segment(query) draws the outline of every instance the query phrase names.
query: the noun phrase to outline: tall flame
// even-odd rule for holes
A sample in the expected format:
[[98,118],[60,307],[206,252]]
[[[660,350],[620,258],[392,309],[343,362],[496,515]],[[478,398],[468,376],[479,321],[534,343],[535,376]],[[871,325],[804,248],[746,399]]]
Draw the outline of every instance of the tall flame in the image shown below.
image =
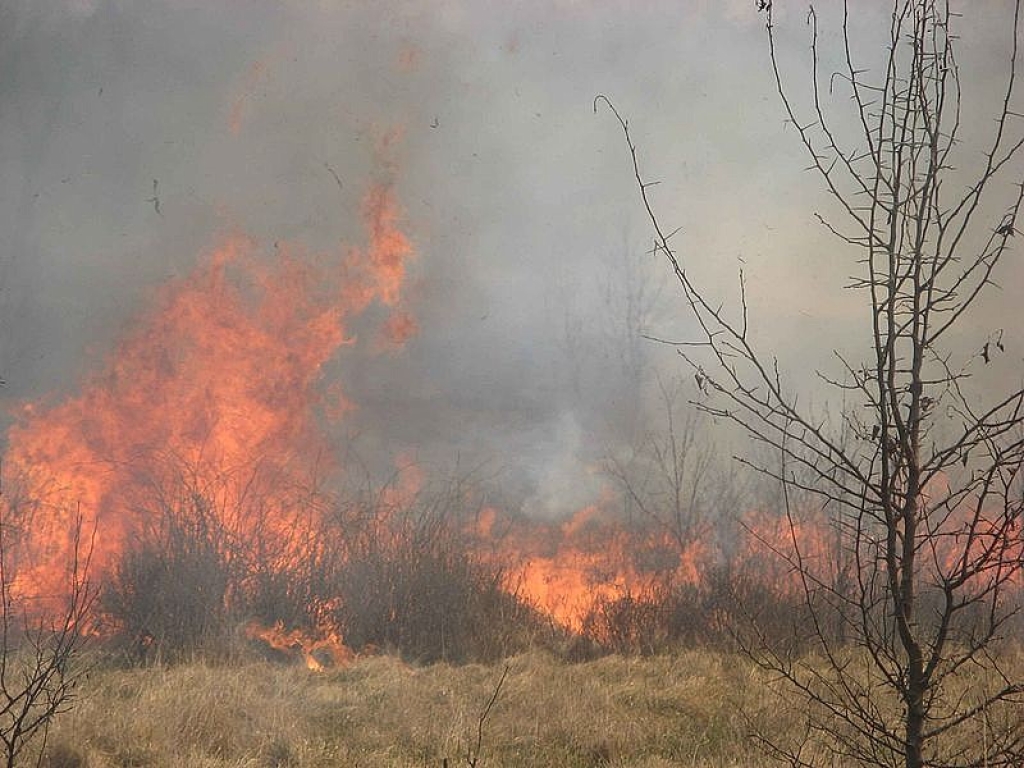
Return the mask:
[[[334,258],[306,259],[300,248],[284,246],[269,260],[248,237],[233,235],[204,255],[192,273],[159,289],[149,311],[119,343],[102,371],[87,380],[78,395],[53,405],[24,405],[8,435],[2,514],[9,523],[19,524],[29,533],[17,577],[17,590],[32,595],[59,595],[67,573],[59,564],[71,561],[76,515],[86,532],[96,531],[92,565],[101,572],[112,566],[127,540],[145,524],[146,510],[133,503],[130,490],[142,484],[163,488],[184,466],[198,474],[193,480],[201,486],[232,474],[241,478],[231,493],[245,493],[244,478],[258,468],[283,495],[302,484],[301,471],[330,457],[319,423],[325,413],[338,415],[350,406],[336,386],[323,387],[322,367],[352,342],[346,327],[374,302],[393,309],[397,318],[384,321],[397,341],[410,335],[415,323],[400,304],[412,244],[399,228],[400,215],[390,185],[374,184],[364,198],[363,215],[368,241],[364,248],[347,248]],[[289,529],[289,504],[277,503],[269,524]],[[222,509],[242,509],[238,499],[226,499]],[[247,520],[221,521],[244,529]]]

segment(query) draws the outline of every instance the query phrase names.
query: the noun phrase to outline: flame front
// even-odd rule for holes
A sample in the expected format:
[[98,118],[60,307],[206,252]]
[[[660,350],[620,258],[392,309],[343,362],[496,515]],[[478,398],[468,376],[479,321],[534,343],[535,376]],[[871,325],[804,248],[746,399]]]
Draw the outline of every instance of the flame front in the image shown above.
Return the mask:
[[602,505],[590,505],[579,510],[564,522],[541,522],[509,517],[492,508],[487,509],[478,517],[476,535],[483,556],[504,567],[506,588],[548,616],[563,628],[575,632],[582,630],[585,618],[596,605],[629,596],[647,595],[661,585],[696,584],[713,563],[712,551],[696,540],[681,549],[666,531],[650,527],[626,526],[613,511]]
[[[9,434],[0,504],[4,528],[21,534],[16,548],[0,540],[0,558],[14,558],[13,594],[44,600],[61,597],[80,542],[77,530],[93,536],[92,568],[101,577],[110,572],[132,541],[152,526],[161,506],[202,507],[234,541],[241,541],[271,569],[303,558],[309,533],[321,530],[321,507],[308,503],[313,473],[337,470],[321,423],[342,417],[354,407],[336,382],[325,381],[324,367],[357,343],[350,329],[374,305],[384,312],[369,349],[400,346],[417,331],[416,320],[402,304],[412,246],[400,227],[401,215],[389,184],[374,184],[361,205],[367,245],[345,248],[333,256],[310,258],[299,246],[280,245],[270,259],[247,236],[231,235],[204,255],[192,273],[161,288],[153,298],[153,308],[117,346],[104,369],[86,381],[78,395],[56,404],[24,404]],[[564,522],[538,522],[488,509],[475,521],[475,555],[504,569],[504,587],[569,631],[581,631],[593,606],[669,588],[706,586],[706,577],[727,559],[779,596],[798,597],[802,585],[791,563],[772,555],[798,548],[803,562],[812,564],[824,578],[839,579],[841,547],[835,528],[822,513],[795,520],[757,511],[742,516],[750,548],[727,556],[708,529],[683,540],[657,525],[625,526],[613,510],[614,493],[600,503],[583,509]],[[285,652],[301,654],[311,668],[348,659],[339,627],[327,623],[315,635],[282,625],[248,625],[247,634]],[[999,536],[999,527],[983,519],[970,526],[948,516],[933,559],[949,572]],[[409,506],[428,480],[412,460],[399,458],[403,471],[377,498],[373,515]],[[382,520],[381,542],[387,543],[386,520]]]
[[334,258],[305,258],[300,247],[279,247],[272,261],[259,253],[256,243],[241,235],[230,236],[202,257],[194,272],[161,288],[152,301],[154,307],[119,344],[103,371],[87,380],[78,396],[54,405],[24,405],[10,431],[4,466],[3,519],[28,532],[19,551],[15,591],[28,596],[58,596],[66,585],[66,564],[73,560],[75,520],[79,516],[86,535],[95,534],[91,567],[102,575],[114,565],[129,540],[143,530],[154,510],[140,498],[166,492],[188,474],[189,487],[210,490],[223,525],[242,536],[258,522],[248,518],[253,478],[262,478],[259,524],[264,534],[278,532],[286,540],[299,522],[294,496],[308,489],[309,467],[330,465],[330,455],[320,422],[351,407],[337,386],[323,387],[322,367],[353,343],[346,326],[375,302],[394,312],[387,331],[397,341],[408,338],[416,324],[401,306],[402,288],[413,247],[398,227],[400,216],[390,185],[376,184],[369,189],[362,207],[368,242],[366,248],[347,248]]

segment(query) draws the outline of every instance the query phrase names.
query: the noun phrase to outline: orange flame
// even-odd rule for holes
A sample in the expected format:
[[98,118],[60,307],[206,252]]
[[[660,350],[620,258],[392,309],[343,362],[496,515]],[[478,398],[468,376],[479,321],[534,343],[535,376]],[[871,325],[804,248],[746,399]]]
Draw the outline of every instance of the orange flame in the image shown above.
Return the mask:
[[[400,215],[390,185],[374,184],[366,195],[363,212],[369,240],[365,248],[350,248],[333,261],[303,259],[299,248],[281,248],[273,262],[261,256],[254,242],[242,236],[230,237],[203,257],[191,275],[164,286],[153,299],[154,307],[119,344],[102,372],[87,379],[80,394],[55,405],[25,405],[9,433],[4,487],[21,491],[0,496],[3,518],[28,532],[18,563],[17,592],[28,595],[61,595],[67,578],[63,564],[72,561],[74,518],[80,514],[85,532],[95,531],[93,568],[103,574],[114,564],[129,538],[142,529],[154,511],[132,499],[134,488],[164,488],[186,468],[195,486],[217,488],[227,496],[215,505],[228,530],[245,531],[254,521],[245,519],[246,478],[260,471],[276,496],[264,505],[262,527],[285,537],[296,526],[294,491],[307,483],[302,467],[323,466],[330,455],[319,424],[325,412],[338,414],[351,407],[338,389],[321,387],[322,366],[356,341],[346,333],[347,324],[375,302],[389,308],[399,303],[412,246],[399,227]],[[411,333],[415,323],[403,312],[399,320],[387,320]]]
[[271,648],[292,658],[301,658],[308,670],[319,672],[328,667],[348,666],[355,658],[355,654],[345,646],[338,635],[330,630],[315,636],[297,629],[286,631],[280,622],[268,628],[255,623],[250,623],[245,628],[246,635],[253,639],[261,640]]
[[268,67],[265,61],[260,60],[252,63],[248,69],[237,94],[232,102],[229,115],[228,126],[232,136],[238,136],[241,132],[248,108],[248,104],[251,100],[257,87],[266,76],[268,71]]
[[583,508],[563,523],[546,523],[504,518],[494,509],[485,509],[476,523],[481,549],[491,548],[488,557],[506,567],[506,587],[568,630],[579,631],[588,612],[598,603],[646,592],[667,581],[678,584],[695,582],[708,552],[698,541],[682,550],[662,531],[626,527],[613,513],[594,505]]

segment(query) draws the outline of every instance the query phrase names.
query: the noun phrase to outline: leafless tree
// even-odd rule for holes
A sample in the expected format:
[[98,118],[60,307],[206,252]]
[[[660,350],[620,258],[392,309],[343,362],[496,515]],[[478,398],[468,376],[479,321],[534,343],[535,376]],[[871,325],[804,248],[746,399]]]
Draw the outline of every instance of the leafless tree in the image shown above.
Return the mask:
[[55,717],[71,708],[79,680],[85,672],[79,660],[89,635],[91,612],[95,594],[87,579],[93,542],[83,540],[80,517],[74,522],[72,561],[64,565],[67,579],[64,594],[56,595],[28,595],[17,581],[18,567],[27,565],[18,556],[18,541],[9,541],[17,527],[10,523],[16,516],[8,504],[0,517],[0,756],[0,761],[8,768],[21,764],[27,748],[35,743],[42,755],[49,728]]
[[[695,538],[706,532],[706,519],[714,480],[715,462],[714,445],[707,441],[707,430],[698,412],[682,410],[685,391],[679,379],[668,382],[658,377],[657,388],[663,408],[659,413],[660,423],[640,436],[638,442],[627,457],[610,456],[606,463],[607,471],[622,488],[630,509],[636,510],[643,519],[665,530],[682,551],[690,546]],[[722,494],[735,487],[732,483],[716,483]]]
[[[863,363],[838,354],[840,372],[822,377],[845,403],[840,418],[815,417],[799,403],[775,359],[754,347],[742,274],[738,307],[730,310],[695,280],[654,211],[627,121],[609,105],[624,130],[643,204],[655,228],[658,251],[666,257],[700,333],[678,349],[705,382],[709,396],[699,406],[776,451],[779,463],[747,462],[780,482],[791,533],[789,545],[776,548],[800,579],[814,655],[796,654],[769,642],[750,647],[756,658],[798,696],[807,726],[802,738],[760,734],[771,753],[791,765],[1007,766],[1024,764],[1023,687],[1002,661],[999,642],[1020,601],[1024,389],[1014,388],[996,395],[975,381],[1005,344],[1001,333],[968,339],[1012,242],[1024,192],[1017,160],[1024,141],[1014,104],[1021,2],[1013,3],[1006,20],[1007,65],[991,134],[981,153],[966,140],[954,10],[946,0],[892,0],[881,67],[861,66],[851,38],[851,9],[843,2],[838,39],[840,72],[823,72],[817,13],[810,9],[811,71],[807,116],[781,70],[771,2],[757,4],[766,15],[770,60],[782,104],[839,215],[817,218],[851,254],[857,273],[851,288],[864,295],[864,337],[871,352]],[[802,542],[791,499],[796,491],[808,492],[831,513],[843,546],[854,563],[853,582],[839,589]],[[838,612],[845,623],[845,643],[825,625]]]
[[[589,415],[592,430],[604,434],[609,443],[630,442],[644,431],[647,397],[653,369],[652,348],[645,338],[661,308],[664,283],[652,269],[650,254],[633,250],[624,245],[603,255],[595,269],[596,281],[583,289],[571,282],[557,286],[557,303],[564,311],[560,344],[567,363],[566,373],[572,394],[588,401],[615,402],[616,408]],[[600,299],[602,311],[596,322],[580,303]]]

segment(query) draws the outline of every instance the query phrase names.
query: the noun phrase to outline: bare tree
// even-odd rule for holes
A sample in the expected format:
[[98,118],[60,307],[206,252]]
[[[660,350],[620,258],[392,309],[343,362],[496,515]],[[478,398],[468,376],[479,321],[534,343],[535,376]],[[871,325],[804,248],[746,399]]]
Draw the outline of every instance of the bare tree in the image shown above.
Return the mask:
[[[699,407],[736,425],[781,457],[775,464],[746,460],[757,470],[780,481],[791,533],[789,545],[775,548],[800,578],[813,657],[767,642],[750,646],[756,659],[797,694],[808,725],[802,738],[760,734],[770,752],[791,765],[1007,766],[1024,764],[1023,687],[1002,661],[999,642],[1020,603],[1024,390],[1017,388],[995,395],[974,381],[1004,345],[1000,332],[964,343],[1014,236],[1024,185],[1005,182],[1024,143],[1014,105],[1021,2],[1017,1],[1007,18],[1007,67],[990,138],[972,172],[970,144],[962,139],[962,82],[956,53],[955,14],[945,0],[893,0],[880,68],[860,65],[851,38],[851,10],[844,2],[839,36],[840,72],[823,73],[816,12],[810,9],[811,81],[806,118],[780,69],[771,1],[757,3],[766,16],[770,59],[781,101],[836,209],[837,219],[817,218],[852,254],[857,274],[851,288],[864,294],[864,337],[871,352],[863,363],[838,354],[840,373],[822,376],[845,403],[840,418],[817,418],[798,403],[775,359],[754,347],[741,273],[739,307],[730,311],[695,280],[654,212],[627,122],[603,96],[623,128],[643,203],[656,231],[657,250],[666,257],[699,330],[697,339],[678,348],[709,390]],[[854,562],[853,582],[840,588],[821,570],[819,557],[803,548],[791,501],[794,491],[809,492],[832,516],[843,546]],[[847,631],[838,635],[826,626],[838,611]]]
[[[615,402],[617,407],[588,415],[588,421],[606,436],[604,442],[615,444],[632,441],[644,431],[648,389],[652,376],[652,348],[645,339],[661,306],[664,283],[652,269],[649,253],[638,252],[624,245],[605,254],[596,268],[596,281],[584,289],[571,283],[558,285],[557,303],[564,308],[560,343],[567,362],[566,373],[573,396],[586,402]],[[596,323],[580,302],[601,300],[602,313]]]
[[668,383],[659,377],[657,383],[663,407],[663,428],[651,430],[642,435],[638,443],[626,457],[611,456],[606,462],[607,470],[620,486],[630,509],[636,509],[644,519],[654,523],[671,536],[681,549],[688,547],[703,530],[714,456],[711,444],[697,441],[701,434],[699,414],[694,411],[680,412],[684,391],[679,380]]
[[0,756],[0,761],[8,768],[21,764],[27,747],[38,742],[37,752],[42,755],[49,729],[55,717],[71,708],[78,683],[85,671],[80,665],[80,657],[89,635],[89,624],[95,592],[87,580],[92,548],[92,541],[83,541],[81,519],[76,517],[73,530],[72,562],[66,564],[66,589],[63,595],[31,596],[18,588],[18,572],[17,541],[9,542],[12,530],[10,507],[6,506],[0,520]]

